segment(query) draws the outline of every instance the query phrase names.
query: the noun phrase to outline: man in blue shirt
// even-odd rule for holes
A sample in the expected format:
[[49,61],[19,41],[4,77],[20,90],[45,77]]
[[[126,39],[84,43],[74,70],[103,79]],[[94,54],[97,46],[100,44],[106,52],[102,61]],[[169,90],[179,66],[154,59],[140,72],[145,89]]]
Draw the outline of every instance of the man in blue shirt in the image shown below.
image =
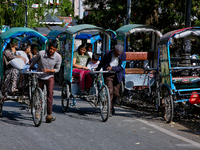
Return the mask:
[[119,92],[120,84],[123,79],[125,70],[126,62],[126,55],[124,51],[123,53],[123,46],[121,45],[115,45],[115,46],[114,50],[111,50],[106,53],[103,57],[101,61],[96,70],[99,71],[103,66],[103,70],[112,70],[116,73],[108,73],[104,75],[105,80],[105,84],[106,84],[109,90],[110,94],[111,107],[110,114],[110,118],[115,112],[114,106],[113,104],[115,101],[119,96]]

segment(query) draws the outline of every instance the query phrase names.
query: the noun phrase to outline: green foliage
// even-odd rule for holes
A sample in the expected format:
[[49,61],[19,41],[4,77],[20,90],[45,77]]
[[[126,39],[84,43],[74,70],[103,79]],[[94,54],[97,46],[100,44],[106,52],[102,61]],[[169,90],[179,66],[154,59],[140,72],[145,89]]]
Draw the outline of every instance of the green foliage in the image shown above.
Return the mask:
[[[136,0],[132,0],[131,9],[131,16],[130,23],[137,24],[142,24],[151,25],[156,27],[165,33],[171,30],[185,27],[186,0],[142,0],[144,1]],[[124,25],[124,21],[127,17],[127,0],[106,0],[108,1],[102,0],[87,0],[83,3],[86,5],[89,5],[91,13],[86,17],[82,20],[79,20],[79,23],[88,23],[103,27],[104,28],[109,28],[115,30]],[[192,0],[191,22],[191,26],[200,26],[200,20],[199,22],[200,14],[200,4],[198,0]]]
[[62,17],[70,16],[70,14],[73,15],[73,13],[74,15],[73,10],[71,6],[72,5],[70,0],[63,0],[61,5],[59,5],[58,10],[58,12],[61,14],[58,14]]
[[[16,12],[13,12],[10,5],[11,5],[11,0],[0,0],[0,15],[1,13],[0,22],[0,26],[3,25],[8,25],[11,27],[21,27],[25,26],[25,12],[26,0],[14,0],[12,1],[18,4]],[[39,20],[43,20],[44,18],[44,14],[45,14],[49,11],[50,7],[51,6],[46,6],[46,5],[45,1],[37,0],[27,0],[27,12],[28,10],[27,21],[28,27],[39,27],[44,26],[43,24],[39,24],[38,21]],[[59,5],[57,9],[58,9],[59,14],[57,15],[64,16],[69,16],[71,13],[73,16],[73,10],[71,7],[71,1],[69,0],[64,0],[63,2],[62,0],[62,5]],[[32,5],[33,4],[39,4],[39,7],[36,9],[31,7]]]

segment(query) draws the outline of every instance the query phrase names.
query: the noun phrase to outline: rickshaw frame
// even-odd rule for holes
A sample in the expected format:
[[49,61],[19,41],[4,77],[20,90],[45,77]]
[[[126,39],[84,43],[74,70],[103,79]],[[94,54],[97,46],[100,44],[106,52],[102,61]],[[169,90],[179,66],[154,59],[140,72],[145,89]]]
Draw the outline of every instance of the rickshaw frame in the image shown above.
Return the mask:
[[[137,24],[131,24],[123,26],[122,27],[116,30],[117,36],[117,40],[118,44],[120,44],[124,46],[124,52],[126,52],[127,58],[127,62],[130,62],[129,66],[126,65],[125,72],[125,76],[124,80],[121,85],[121,91],[122,91],[119,100],[118,98],[118,102],[120,105],[123,101],[125,102],[133,100],[130,98],[132,93],[137,94],[137,99],[141,99],[145,100],[147,97],[152,98],[151,103],[152,101],[154,102],[157,98],[156,92],[156,88],[152,89],[152,88],[157,86],[157,74],[158,70],[156,69],[157,67],[157,60],[154,58],[157,58],[157,52],[156,52],[158,48],[157,43],[160,37],[162,37],[162,33],[155,27],[147,25]],[[134,35],[138,34],[142,33],[149,34],[149,44],[150,49],[148,49],[148,52],[140,52],[142,51],[136,52],[130,52],[130,35],[134,34]],[[137,61],[149,61],[149,68],[133,68],[133,66],[131,66],[131,63]],[[153,79],[152,77],[150,78],[153,74]]]
[[[75,83],[74,84],[75,80],[72,76],[73,64],[73,56],[74,48],[74,43],[76,35],[78,35],[82,33],[97,32],[101,33],[102,43],[101,52],[103,53],[102,56],[108,50],[110,50],[110,33],[102,28],[87,24],[81,24],[83,25],[78,25],[71,27],[66,30],[66,45],[64,61],[65,65],[64,66],[64,81],[62,87],[62,105],[64,112],[68,111],[68,106],[75,106],[76,104],[76,99],[74,98],[79,98],[88,101],[89,103],[94,105],[94,108],[97,108],[97,105],[100,105],[101,116],[104,123],[108,120],[110,113],[110,96],[109,91],[107,87],[104,83],[102,73],[107,73],[107,71],[97,71],[99,72],[93,71],[93,74],[97,74],[94,77],[93,84],[86,96],[82,94],[80,89],[79,84]],[[72,100],[71,104],[69,101],[72,99]],[[89,92],[93,91],[92,93]]]
[[[27,77],[28,81],[23,89],[23,91],[19,91],[14,93],[13,92],[11,96],[7,91],[4,96],[0,90],[0,116],[2,116],[2,108],[3,104],[6,100],[10,100],[18,102],[21,104],[26,104],[27,106],[28,111],[30,106],[31,110],[31,111],[33,118],[34,123],[37,128],[41,125],[43,116],[46,112],[46,91],[45,87],[43,92],[39,87],[36,74],[44,73],[42,72],[35,72],[25,71],[23,76]],[[14,38],[16,37],[25,35],[30,36],[34,36],[39,38],[41,42],[42,43],[46,44],[48,40],[48,39],[36,31],[25,27],[15,27],[17,28],[12,28],[0,35],[0,49],[1,47],[0,56],[0,78],[2,82],[4,78],[4,64],[3,51],[5,50],[6,46],[10,41],[10,38]],[[0,84],[1,86],[1,81]]]
[[[196,37],[196,38],[200,39],[200,28],[198,27],[189,27],[187,28],[179,29],[172,31],[169,32],[163,35],[158,44],[159,47],[158,52],[158,64],[160,80],[160,88],[159,86],[160,94],[160,98],[158,102],[158,107],[160,107],[164,117],[167,123],[170,123],[173,119],[174,115],[174,111],[178,112],[183,115],[188,115],[194,107],[199,107],[199,105],[195,104],[191,104],[190,101],[191,97],[195,95],[193,92],[200,91],[199,84],[199,82],[200,78],[195,76],[187,75],[183,75],[179,74],[178,78],[174,75],[173,74],[174,72],[186,70],[194,70],[199,68],[199,66],[192,66],[192,64],[189,64],[189,66],[180,66],[183,64],[179,64],[179,65],[174,67],[172,63],[173,57],[170,56],[170,46],[172,45],[172,41],[175,39],[181,39],[181,40],[185,38],[192,39]],[[176,58],[176,63],[180,60],[185,60],[194,61],[198,63],[199,63],[199,59],[195,60],[191,58],[187,59],[182,57],[183,54],[181,54],[180,58]]]

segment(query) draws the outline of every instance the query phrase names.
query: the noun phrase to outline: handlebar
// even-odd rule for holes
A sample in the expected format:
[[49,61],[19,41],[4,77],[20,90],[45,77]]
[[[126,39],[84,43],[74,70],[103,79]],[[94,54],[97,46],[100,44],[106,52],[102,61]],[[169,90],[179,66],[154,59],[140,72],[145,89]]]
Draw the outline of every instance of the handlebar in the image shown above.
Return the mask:
[[31,71],[27,71],[23,73],[26,74],[44,74],[44,72],[35,72]]
[[93,74],[98,73],[114,73],[116,72],[111,70],[103,71],[97,71],[91,70],[90,74],[91,73],[95,73]]

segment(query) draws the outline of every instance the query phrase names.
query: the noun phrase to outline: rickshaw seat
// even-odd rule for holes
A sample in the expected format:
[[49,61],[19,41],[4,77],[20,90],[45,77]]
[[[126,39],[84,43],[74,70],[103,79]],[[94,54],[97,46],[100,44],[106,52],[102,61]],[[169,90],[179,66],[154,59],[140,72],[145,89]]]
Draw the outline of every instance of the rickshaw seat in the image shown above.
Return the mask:
[[145,73],[144,69],[140,68],[125,68],[125,74],[144,74]]
[[126,59],[127,61],[136,60],[150,60],[151,58],[151,52],[126,52]]
[[[151,53],[149,52],[126,52],[126,61],[139,60],[149,60],[151,57]],[[147,74],[148,72],[141,68],[125,68],[125,74]]]

